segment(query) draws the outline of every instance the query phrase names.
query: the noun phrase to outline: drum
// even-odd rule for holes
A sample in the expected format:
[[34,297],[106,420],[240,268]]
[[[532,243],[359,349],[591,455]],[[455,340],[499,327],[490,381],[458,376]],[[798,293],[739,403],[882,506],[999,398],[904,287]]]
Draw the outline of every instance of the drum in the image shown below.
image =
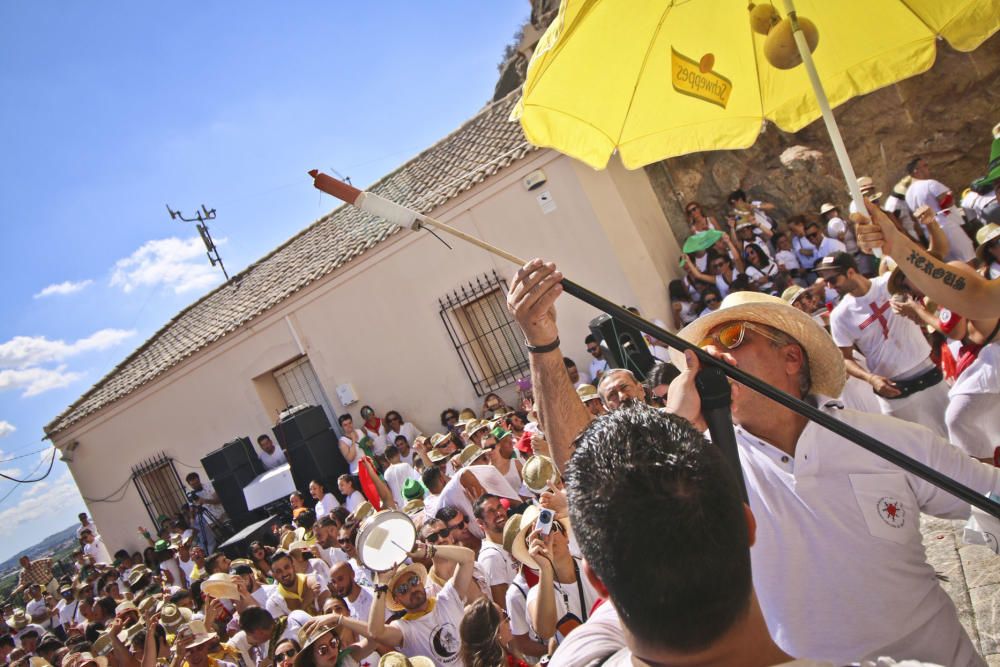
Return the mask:
[[408,514],[394,510],[384,510],[369,517],[363,522],[356,538],[356,548],[360,562],[374,572],[383,572],[391,570],[404,561],[416,543],[416,527]]

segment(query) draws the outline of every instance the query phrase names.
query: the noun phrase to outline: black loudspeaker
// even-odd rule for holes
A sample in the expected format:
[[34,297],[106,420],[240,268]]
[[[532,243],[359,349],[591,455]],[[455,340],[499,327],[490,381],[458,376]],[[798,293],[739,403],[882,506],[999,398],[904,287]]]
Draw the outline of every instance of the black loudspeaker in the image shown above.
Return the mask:
[[292,442],[287,454],[296,488],[304,493],[308,492],[309,481],[316,478],[323,483],[327,491],[339,496],[336,480],[339,476],[350,471],[349,465],[340,453],[337,434],[329,428],[304,440]]
[[219,449],[212,452],[201,459],[201,464],[210,479],[215,480],[242,466],[247,466],[255,472],[254,477],[265,471],[258,455],[249,438],[244,436],[229,442]]
[[273,429],[275,435],[280,446],[287,450],[295,443],[303,441],[330,429],[331,425],[323,409],[318,406],[309,406],[290,415],[279,421]]
[[589,329],[602,345],[607,356],[609,365],[614,368],[625,368],[631,371],[639,381],[644,380],[656,362],[639,330],[606,314],[602,314],[589,322]]
[[223,474],[212,478],[212,484],[227,514],[236,527],[240,528],[248,522],[249,512],[243,492],[243,488],[259,475],[248,463],[231,469]]

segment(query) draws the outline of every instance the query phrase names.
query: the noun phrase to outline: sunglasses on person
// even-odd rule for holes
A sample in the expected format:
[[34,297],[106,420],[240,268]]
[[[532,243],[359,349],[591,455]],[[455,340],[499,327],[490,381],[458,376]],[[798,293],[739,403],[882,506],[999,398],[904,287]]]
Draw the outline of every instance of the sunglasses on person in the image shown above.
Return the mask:
[[450,535],[451,529],[447,527],[439,531],[429,534],[424,537],[425,541],[432,544],[436,544],[440,540],[446,538]]
[[597,345],[592,345],[594,346],[588,346],[586,350],[590,353],[594,353],[598,351],[598,349],[599,349]]
[[338,537],[337,540],[338,544],[344,545],[345,544],[349,544],[353,542],[353,539],[349,537]]
[[297,655],[297,651],[293,648],[285,652],[280,653],[276,653],[274,657],[276,663],[286,660],[289,660],[293,658]]
[[720,302],[718,298],[712,297],[708,297],[703,300],[704,304],[708,306],[719,303]]
[[461,530],[465,528],[467,524],[467,522],[463,517],[460,522],[454,525],[448,526],[449,531]]
[[420,585],[420,578],[415,574],[407,581],[403,582],[396,586],[394,590],[395,595],[401,596]]
[[318,656],[324,657],[332,654],[339,649],[340,643],[339,639],[335,636],[331,635],[329,641],[322,643],[316,643],[314,647],[315,651]]
[[733,322],[725,325],[715,333],[708,336],[699,343],[699,347],[704,349],[710,345],[715,345],[729,351],[737,349],[744,341],[746,330],[751,330],[772,341],[782,343],[780,339],[765,329],[750,322]]
[[701,208],[697,206],[693,206],[686,209],[686,214],[689,215],[693,214],[693,212],[701,210],[699,209]]

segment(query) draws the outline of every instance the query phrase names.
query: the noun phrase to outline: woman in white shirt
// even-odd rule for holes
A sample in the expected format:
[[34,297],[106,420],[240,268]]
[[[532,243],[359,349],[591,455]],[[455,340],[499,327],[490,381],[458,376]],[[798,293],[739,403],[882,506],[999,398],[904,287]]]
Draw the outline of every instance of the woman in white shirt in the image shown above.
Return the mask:
[[755,243],[748,243],[744,250],[746,262],[745,272],[748,279],[760,292],[773,293],[773,281],[778,272],[777,264]]
[[365,501],[363,494],[357,489],[355,478],[350,475],[345,474],[338,477],[338,487],[345,499],[344,505],[349,512],[353,513],[361,503]]
[[316,502],[314,511],[317,519],[324,517],[340,505],[334,495],[326,491],[324,485],[320,482],[316,480],[312,480],[309,485],[309,490],[310,494]]

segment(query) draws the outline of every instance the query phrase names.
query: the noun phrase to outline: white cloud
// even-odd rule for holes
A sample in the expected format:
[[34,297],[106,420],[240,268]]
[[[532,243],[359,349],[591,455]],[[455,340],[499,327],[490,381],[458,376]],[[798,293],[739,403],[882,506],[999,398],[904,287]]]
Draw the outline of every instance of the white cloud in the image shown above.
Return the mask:
[[53,389],[61,388],[69,385],[82,377],[81,373],[65,371],[66,366],[62,365],[54,369],[34,368],[0,370],[0,391],[12,389],[24,389],[22,397],[31,397]]
[[[199,237],[192,237],[186,240],[174,237],[147,242],[129,256],[116,262],[110,284],[114,286],[120,286],[126,294],[143,285],[166,285],[172,287],[175,293],[207,288],[218,283],[222,279],[221,271],[211,266],[206,257],[203,243]],[[224,243],[225,239],[215,240],[216,246]]]
[[[0,438],[6,437],[13,433],[17,430],[15,426],[9,422],[4,420],[0,420]],[[2,453],[0,453],[0,458],[2,458]]]
[[52,514],[54,508],[64,509],[70,507],[78,507],[83,510],[84,505],[77,488],[67,472],[54,481],[47,480],[31,484],[20,498],[17,503],[0,511],[0,536],[7,536],[15,534],[21,525],[43,519]]
[[42,298],[54,295],[67,295],[81,291],[93,283],[89,278],[78,282],[65,281],[61,283],[53,284],[46,287],[34,295],[35,299]]
[[17,336],[6,342],[0,344],[0,368],[27,368],[45,363],[62,361],[69,357],[87,352],[104,350],[114,346],[135,335],[135,330],[101,329],[89,336],[70,343],[60,340],[50,340],[43,336]]
[[11,468],[7,469],[0,469],[0,474],[1,474],[16,478],[21,478],[23,471],[19,468]]

